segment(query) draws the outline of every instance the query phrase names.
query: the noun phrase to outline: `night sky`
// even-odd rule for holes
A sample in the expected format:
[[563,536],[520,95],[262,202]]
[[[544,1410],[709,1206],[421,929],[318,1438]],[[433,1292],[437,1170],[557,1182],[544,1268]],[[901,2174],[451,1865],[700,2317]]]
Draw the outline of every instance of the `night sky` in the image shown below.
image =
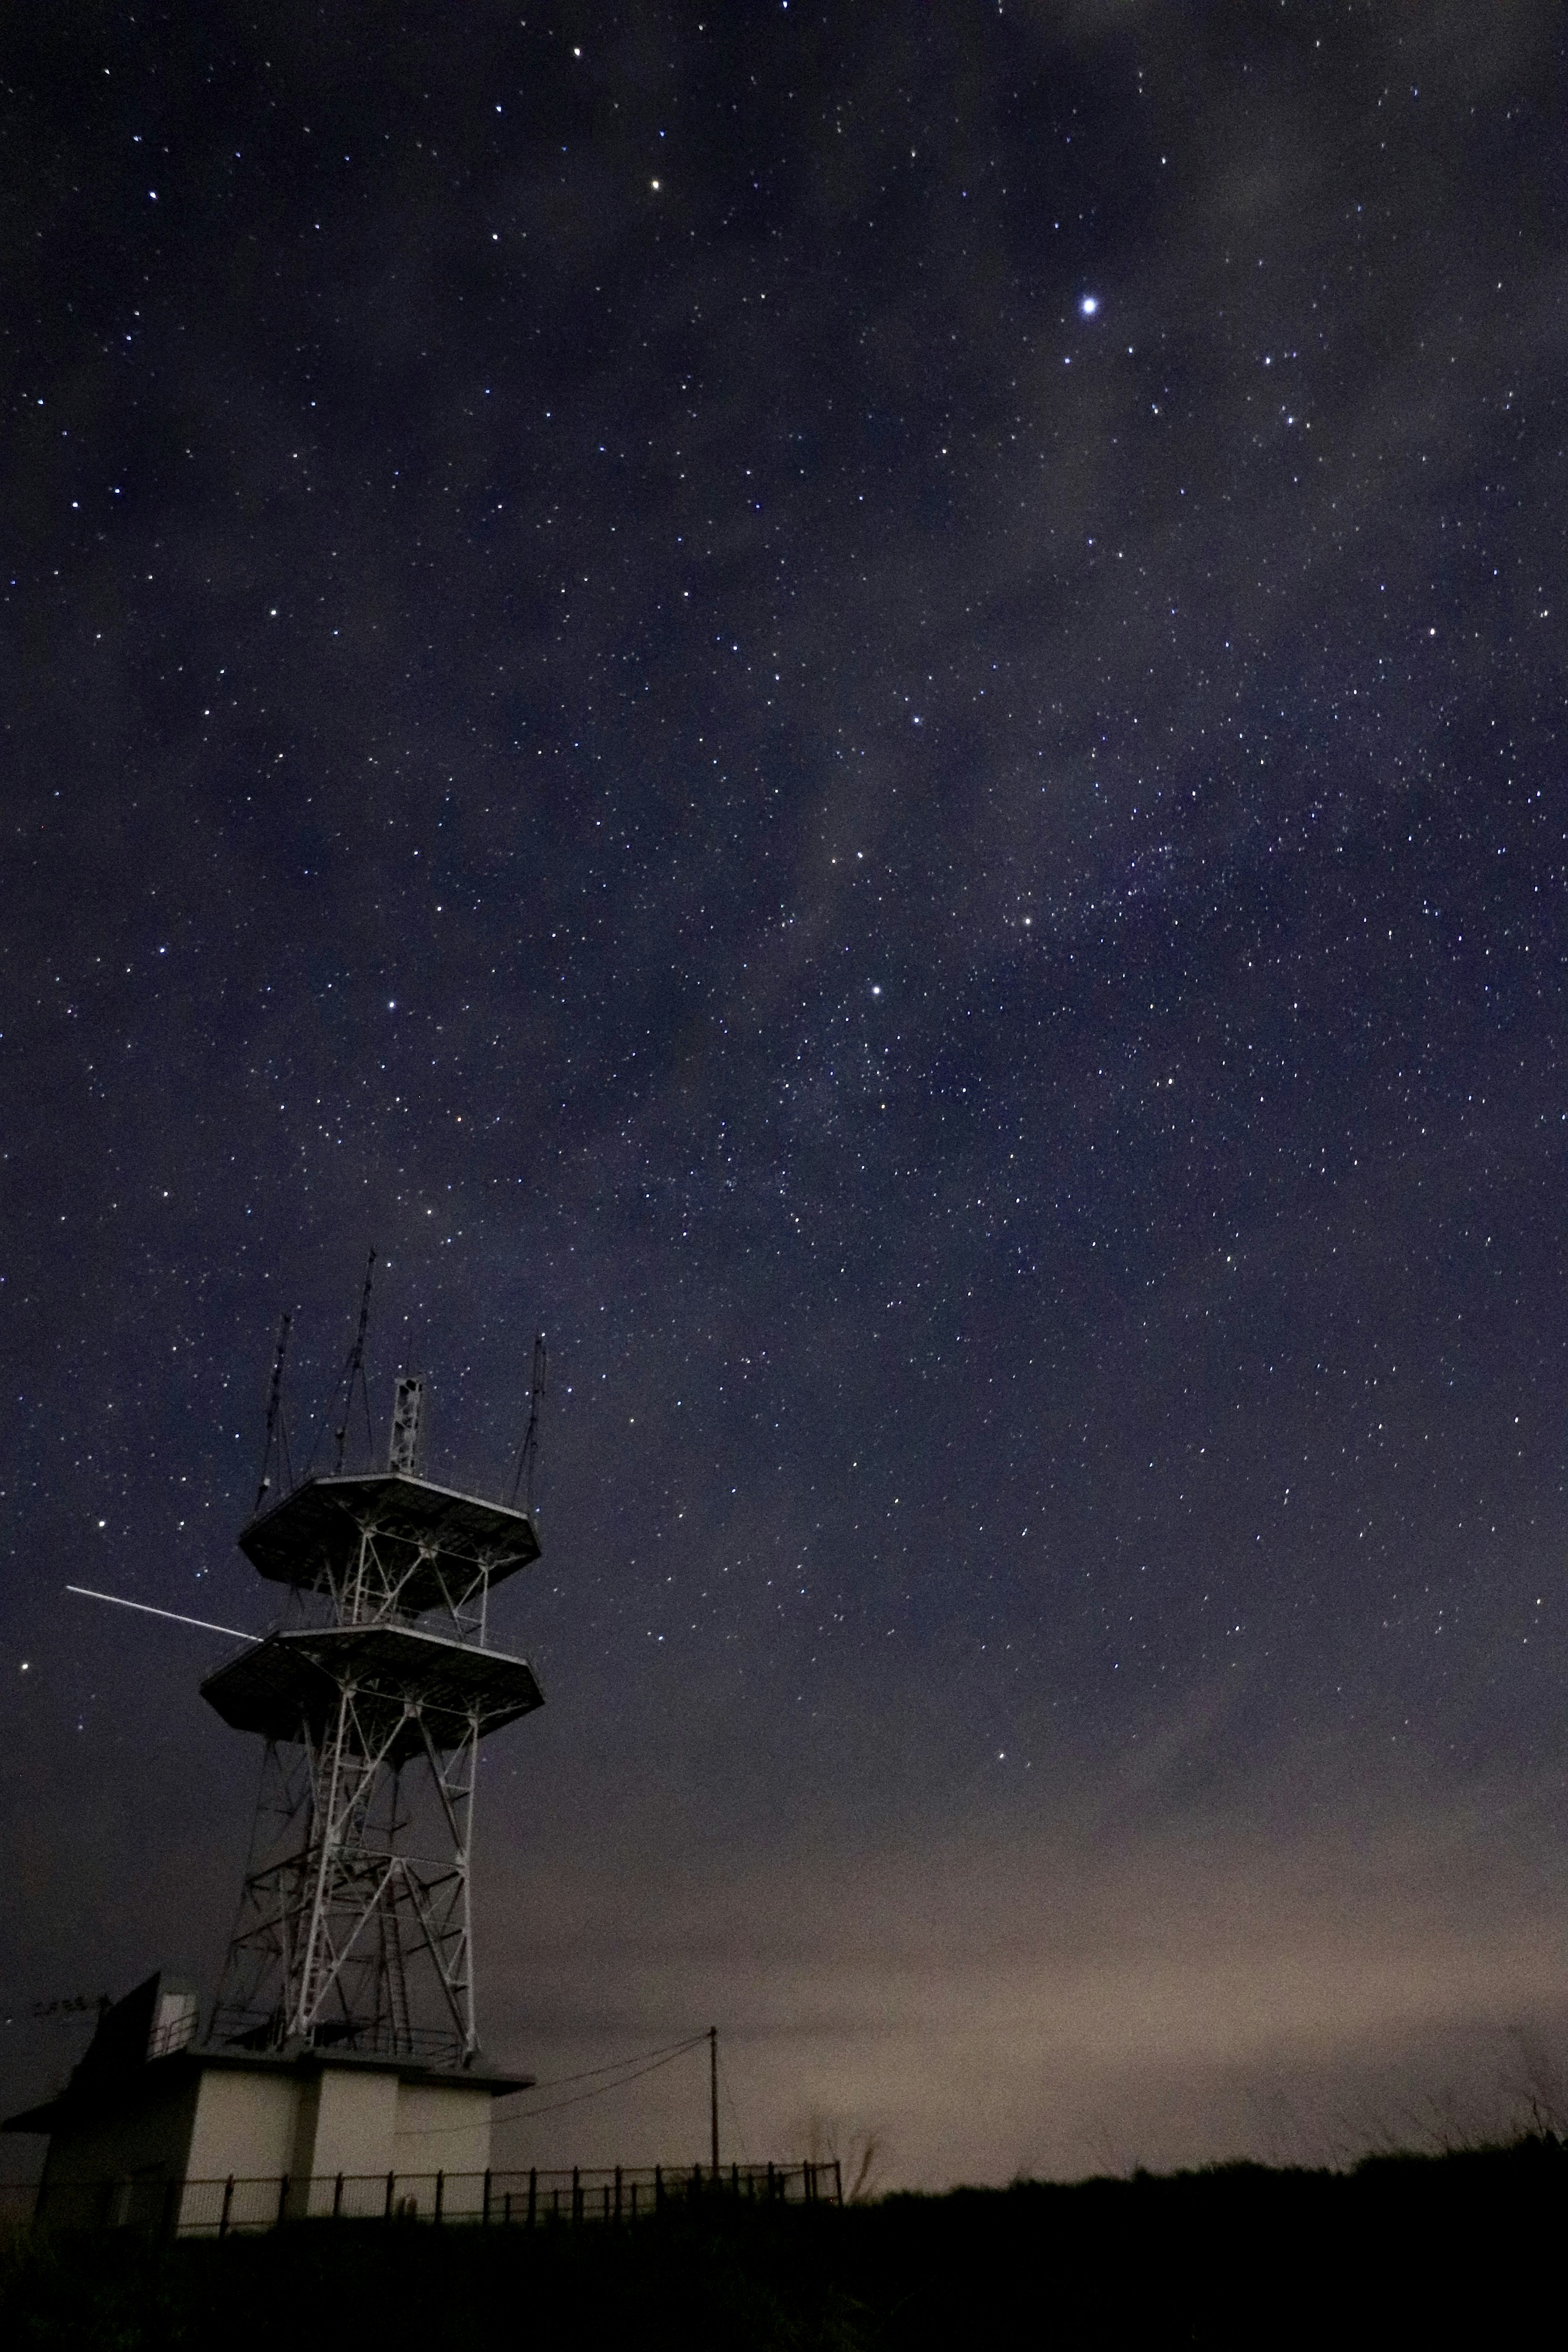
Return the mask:
[[[197,1696],[223,1641],[62,1595],[68,1580],[258,1630],[277,1601],[233,1548],[254,1496],[278,1317],[297,1317],[288,1407],[297,1458],[348,1346],[365,1250],[379,1250],[370,1378],[383,1433],[395,1371],[428,1377],[430,1475],[504,1494],[522,1429],[534,1330],[550,1333],[539,1567],[507,1588],[491,1632],[539,1664],[549,1705],[492,1742],[479,1786],[479,2019],[488,2051],[550,2078],[720,2025],[726,2157],[780,2158],[879,2133],[889,2180],[1347,2153],[1568,2105],[1568,1826],[1564,1820],[1568,1388],[1568,786],[1563,758],[1568,257],[1562,18],[1546,2],[811,5],[205,5],[22,8],[0,40],[4,294],[0,940],[4,2086],[8,2112],[52,2086],[83,2039],[33,2004],[125,1988],[160,1964],[213,1986],[237,1895],[258,1759]],[[705,2063],[693,2056],[616,2096],[498,2130],[498,2162],[689,2159],[706,2151]]]

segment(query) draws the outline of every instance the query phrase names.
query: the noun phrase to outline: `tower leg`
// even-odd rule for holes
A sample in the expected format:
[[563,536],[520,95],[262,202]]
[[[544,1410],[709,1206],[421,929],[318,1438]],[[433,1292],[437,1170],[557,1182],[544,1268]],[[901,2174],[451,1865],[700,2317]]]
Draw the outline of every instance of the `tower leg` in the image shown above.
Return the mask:
[[421,1750],[400,1765],[364,1748],[351,1691],[344,1691],[325,1739],[268,1744],[248,1871],[214,2018],[214,2040],[258,2047],[321,2042],[447,2064],[470,2060],[479,2047],[473,1993],[470,1853],[479,1722],[472,1717],[459,1746],[443,1754],[422,1730]]

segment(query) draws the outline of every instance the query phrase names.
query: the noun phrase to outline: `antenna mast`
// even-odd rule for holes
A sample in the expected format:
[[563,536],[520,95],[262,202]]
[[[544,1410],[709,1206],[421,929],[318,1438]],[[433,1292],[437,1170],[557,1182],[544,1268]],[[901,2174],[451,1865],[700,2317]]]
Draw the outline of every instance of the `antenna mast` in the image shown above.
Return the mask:
[[535,1477],[539,1447],[540,1407],[547,1390],[547,1348],[545,1335],[541,1331],[534,1340],[529,1416],[509,1499],[515,1508],[520,1488],[524,1492],[524,1509],[531,1517],[533,1510]]
[[258,1509],[271,1485],[270,1469],[276,1454],[280,1482],[286,1489],[292,1486],[285,1426],[281,1413],[282,1380],[291,1328],[292,1315],[286,1311],[282,1316],[269,1387],[263,1460],[258,1480],[255,1507]]
[[342,1475],[356,1381],[363,1398],[368,1440],[374,1453],[374,1435],[371,1424],[368,1390],[363,1372],[363,1358],[368,1325],[374,1269],[377,1253],[373,1245],[367,1256],[356,1334],[347,1364],[342,1421],[335,1433],[336,1452],[333,1475]]

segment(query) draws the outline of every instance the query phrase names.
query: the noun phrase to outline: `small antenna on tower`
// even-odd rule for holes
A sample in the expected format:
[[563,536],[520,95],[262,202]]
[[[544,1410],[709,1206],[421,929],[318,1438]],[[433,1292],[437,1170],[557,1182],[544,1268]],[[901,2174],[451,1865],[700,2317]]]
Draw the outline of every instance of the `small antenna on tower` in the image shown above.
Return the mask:
[[367,1467],[373,1468],[375,1447],[370,1403],[363,1367],[374,1269],[378,1254],[373,1246],[368,1253],[360,1299],[356,1330],[347,1359],[331,1394],[322,1407],[299,1483],[310,1479],[318,1452],[330,1426],[332,1430],[336,1451],[332,1475],[342,1474],[357,1383],[363,1408],[367,1444]]
[[286,1428],[281,1411],[282,1383],[286,1358],[291,1328],[292,1315],[285,1311],[282,1317],[273,1365],[267,1412],[264,1453],[254,1508],[258,1509],[271,1485],[271,1469],[275,1454],[280,1482],[286,1490],[292,1488],[292,1479],[289,1458]]
[[546,1392],[547,1350],[545,1335],[542,1332],[535,1337],[533,1351],[529,1416],[509,1499],[515,1508],[520,1489],[524,1490],[524,1509],[531,1517],[533,1511],[535,1477],[539,1445],[541,1403]]
[[416,1375],[404,1375],[396,1379],[388,1465],[389,1471],[414,1478],[421,1477],[423,1465],[423,1433],[422,1429],[423,1380]]
[[376,1251],[373,1245],[367,1256],[356,1334],[347,1364],[342,1422],[335,1433],[336,1452],[333,1475],[342,1473],[349,1423],[352,1417],[356,1381],[364,1404],[368,1443],[374,1454],[374,1442],[367,1388],[363,1369]]

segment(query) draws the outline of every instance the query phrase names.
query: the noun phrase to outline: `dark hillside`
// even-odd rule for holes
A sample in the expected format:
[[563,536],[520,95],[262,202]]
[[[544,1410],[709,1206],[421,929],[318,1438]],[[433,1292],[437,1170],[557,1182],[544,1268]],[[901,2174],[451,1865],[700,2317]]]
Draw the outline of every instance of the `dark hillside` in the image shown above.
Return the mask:
[[1502,2149],[1369,2160],[1349,2175],[1238,2166],[1184,2175],[893,2198],[874,2208],[755,2212],[722,2204],[618,2231],[596,2227],[533,2233],[310,2223],[266,2237],[160,2248],[123,2236],[18,2235],[6,2254],[0,2318],[9,2345],[137,2352],[165,2347],[256,2352],[331,2346],[550,2345],[678,2352],[947,2352],[947,2347],[1383,2346],[1483,2343],[1528,2327],[1549,2302],[1568,2179],[1568,2147],[1537,2137]]

